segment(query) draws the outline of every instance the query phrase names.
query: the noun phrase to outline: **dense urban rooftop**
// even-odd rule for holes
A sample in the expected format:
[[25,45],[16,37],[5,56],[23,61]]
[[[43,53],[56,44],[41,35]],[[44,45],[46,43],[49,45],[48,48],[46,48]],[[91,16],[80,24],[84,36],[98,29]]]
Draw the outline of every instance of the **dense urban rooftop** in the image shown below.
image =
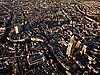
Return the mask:
[[99,75],[100,73],[100,1],[98,0],[68,0],[0,0],[0,75]]

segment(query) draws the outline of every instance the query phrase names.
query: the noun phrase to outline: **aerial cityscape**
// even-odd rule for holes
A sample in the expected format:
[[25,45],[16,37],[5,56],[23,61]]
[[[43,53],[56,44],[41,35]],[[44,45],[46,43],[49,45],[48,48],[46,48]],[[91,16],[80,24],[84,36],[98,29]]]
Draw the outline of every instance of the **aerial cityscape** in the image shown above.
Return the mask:
[[100,75],[100,0],[0,0],[0,75]]

